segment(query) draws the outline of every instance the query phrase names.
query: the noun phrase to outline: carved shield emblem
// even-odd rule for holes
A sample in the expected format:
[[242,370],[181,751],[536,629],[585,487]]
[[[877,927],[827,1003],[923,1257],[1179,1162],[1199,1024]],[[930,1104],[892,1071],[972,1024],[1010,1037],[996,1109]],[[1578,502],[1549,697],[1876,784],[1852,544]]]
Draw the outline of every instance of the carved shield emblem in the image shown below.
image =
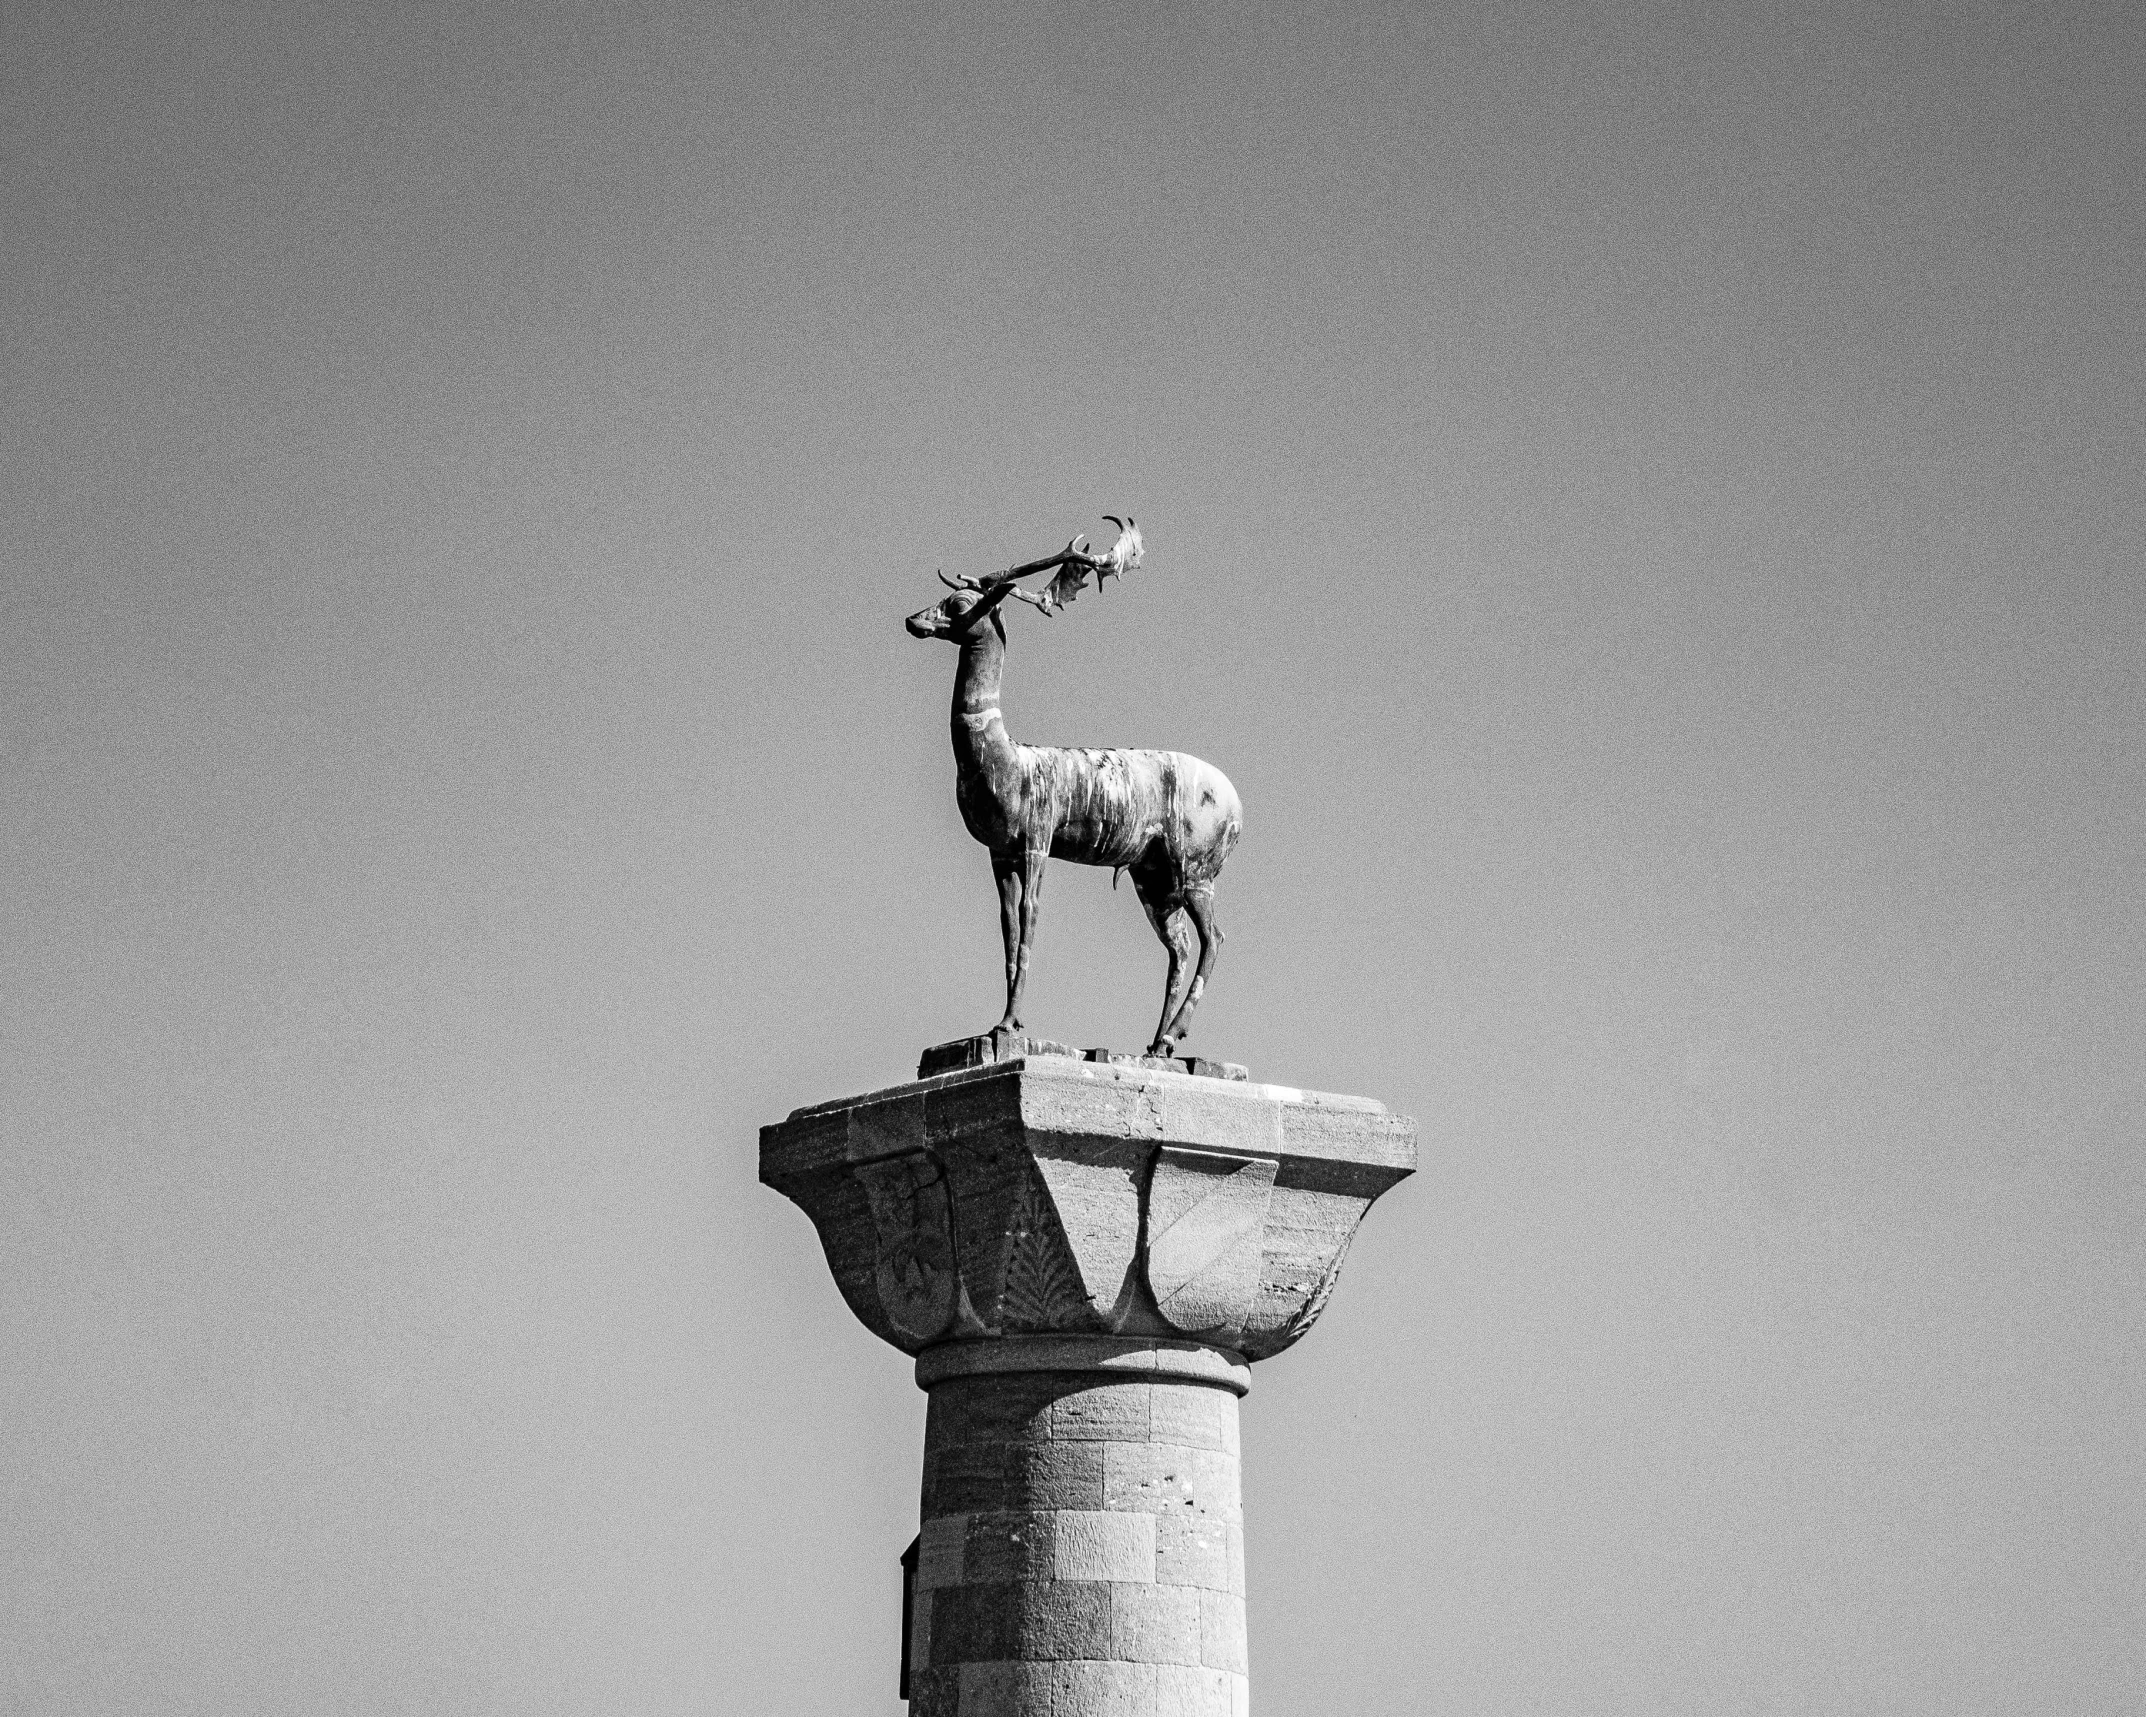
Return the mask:
[[1146,1274],[1159,1311],[1168,1324],[1186,1334],[1233,1334],[1242,1330],[1257,1291],[1265,1217],[1277,1169],[1276,1161],[1164,1147],[1159,1148],[1148,1190]]
[[944,1334],[953,1320],[958,1297],[949,1199],[944,1171],[929,1153],[917,1153],[856,1166],[853,1172],[867,1193],[878,1243],[874,1282],[883,1308],[894,1328],[910,1338],[925,1343]]

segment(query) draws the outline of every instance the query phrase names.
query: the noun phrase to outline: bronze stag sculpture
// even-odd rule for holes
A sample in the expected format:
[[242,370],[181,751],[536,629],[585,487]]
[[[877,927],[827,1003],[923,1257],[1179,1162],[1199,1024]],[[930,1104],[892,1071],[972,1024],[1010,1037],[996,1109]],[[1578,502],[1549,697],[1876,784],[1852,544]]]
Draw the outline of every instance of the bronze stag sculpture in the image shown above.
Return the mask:
[[[1241,831],[1243,809],[1234,787],[1220,771],[1198,758],[1172,751],[1028,746],[1010,738],[999,704],[1007,635],[998,610],[1012,596],[1050,615],[1070,602],[1092,572],[1099,581],[1138,566],[1144,548],[1135,524],[1106,515],[1121,531],[1109,552],[1091,556],[1077,537],[1062,552],[983,579],[946,580],[951,594],[905,621],[911,635],[954,642],[960,649],[951,719],[958,805],[968,832],[989,850],[998,890],[1006,972],[1006,1007],[992,1036],[1003,1041],[1019,1030],[1047,858],[1128,871],[1139,900],[1169,956],[1165,999],[1150,1055],[1173,1055],[1201,999],[1223,937],[1213,918],[1215,882]],[[1019,580],[1049,570],[1057,574],[1041,595],[1020,588]]]

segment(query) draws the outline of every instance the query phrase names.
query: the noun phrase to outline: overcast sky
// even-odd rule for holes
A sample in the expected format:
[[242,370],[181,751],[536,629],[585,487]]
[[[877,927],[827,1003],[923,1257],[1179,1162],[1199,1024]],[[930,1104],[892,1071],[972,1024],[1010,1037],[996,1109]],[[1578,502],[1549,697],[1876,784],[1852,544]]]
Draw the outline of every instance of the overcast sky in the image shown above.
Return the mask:
[[[924,1397],[840,1303],[804,1216],[754,1180],[759,1124],[909,1076],[918,1050],[998,1017],[997,922],[986,857],[958,823],[944,721],[954,652],[900,630],[946,570],[985,573],[1132,510],[1148,566],[1054,620],[1015,611],[1004,708],[1018,738],[1191,750],[1233,777],[1247,824],[1218,896],[1230,940],[1188,1046],[1278,1082],[1374,1095],[1421,1118],[1424,1168],[1372,1212],[1321,1327],[1257,1373],[1244,1409],[1254,1685],[1261,1717],[2119,1714],[2146,1706],[2146,687],[2146,27],[2136,6],[710,6],[6,6],[0,423],[0,1033],[0,1706],[45,1715],[896,1713],[897,1557],[915,1527]],[[1146,1042],[1163,960],[1128,890],[1060,865],[1045,897],[1029,1023],[1078,1045]]]

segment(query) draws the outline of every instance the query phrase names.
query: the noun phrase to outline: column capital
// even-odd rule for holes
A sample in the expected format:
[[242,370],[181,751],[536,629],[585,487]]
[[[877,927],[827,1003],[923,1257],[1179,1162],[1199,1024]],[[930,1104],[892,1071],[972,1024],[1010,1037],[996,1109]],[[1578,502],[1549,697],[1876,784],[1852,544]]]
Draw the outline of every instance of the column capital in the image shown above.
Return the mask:
[[1242,1392],[1242,1365],[1277,1353],[1305,1334],[1332,1292],[1348,1243],[1370,1202],[1416,1168],[1416,1123],[1370,1100],[1126,1063],[1033,1054],[802,1109],[761,1132],[760,1179],[801,1206],[817,1227],[837,1285],[859,1319],[885,1340],[919,1359],[919,1382],[982,1371],[1034,1369],[1062,1344],[1064,1369],[1175,1368],[1180,1350],[1212,1348],[1224,1361],[1214,1381]]

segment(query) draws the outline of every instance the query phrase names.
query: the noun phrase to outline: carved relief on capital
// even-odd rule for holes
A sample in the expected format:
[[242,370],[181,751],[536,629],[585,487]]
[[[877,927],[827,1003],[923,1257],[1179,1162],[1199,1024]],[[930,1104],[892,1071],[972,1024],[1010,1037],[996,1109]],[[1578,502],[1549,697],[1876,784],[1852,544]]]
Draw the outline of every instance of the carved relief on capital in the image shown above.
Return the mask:
[[997,1325],[989,1334],[1067,1333],[1103,1327],[1083,1282],[1054,1205],[1039,1174],[1024,1179],[1022,1192],[1006,1228],[995,1274]]
[[1267,1358],[1301,1337],[1326,1305],[1352,1234],[1370,1203],[1414,1167],[1413,1124],[1365,1102],[1195,1079],[1143,1082],[1035,1063],[804,1111],[763,1134],[762,1176],[802,1206],[818,1228],[834,1278],[858,1316],[881,1337],[910,1354],[947,1341],[1048,1334],[1103,1334],[1195,1340],[1252,1359]]
[[1157,1150],[1148,1183],[1145,1270],[1158,1315],[1178,1333],[1215,1338],[1230,1346],[1242,1334],[1258,1290],[1267,1212],[1278,1166],[1274,1160],[1164,1146]]
[[956,1268],[951,1204],[944,1167],[927,1151],[856,1165],[851,1172],[866,1193],[876,1240],[873,1284],[888,1322],[903,1336],[924,1346],[954,1334],[964,1297]]
[[[1350,1237],[1370,1199],[1288,1186],[1288,1164],[1272,1158],[1162,1146],[1123,1149],[1086,1160],[1007,1149],[976,1160],[959,1150],[918,1151],[847,1166],[800,1197],[820,1227],[835,1275],[866,1324],[909,1353],[945,1340],[1038,1334],[1152,1334],[1199,1339],[1258,1359],[1279,1351],[1307,1331],[1331,1293]],[[854,1206],[869,1222],[827,1219]]]
[[1119,1146],[1075,1140],[1025,1140],[1017,1144],[987,1139],[950,1145],[945,1152],[956,1209],[956,1247],[980,1334],[1103,1333],[1117,1329],[1128,1305],[1139,1231],[1138,1157]]

